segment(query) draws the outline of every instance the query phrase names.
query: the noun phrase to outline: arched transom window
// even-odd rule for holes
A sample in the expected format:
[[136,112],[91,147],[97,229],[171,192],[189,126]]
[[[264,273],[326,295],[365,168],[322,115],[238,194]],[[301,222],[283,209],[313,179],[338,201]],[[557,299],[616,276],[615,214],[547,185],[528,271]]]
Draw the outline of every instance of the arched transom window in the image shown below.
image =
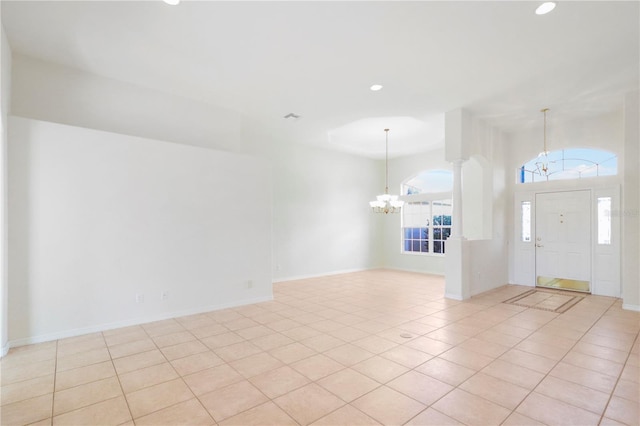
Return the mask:
[[617,157],[614,153],[604,150],[585,148],[573,148],[543,153],[530,160],[519,168],[518,183],[528,183],[555,180],[566,180],[602,176],[617,175]]

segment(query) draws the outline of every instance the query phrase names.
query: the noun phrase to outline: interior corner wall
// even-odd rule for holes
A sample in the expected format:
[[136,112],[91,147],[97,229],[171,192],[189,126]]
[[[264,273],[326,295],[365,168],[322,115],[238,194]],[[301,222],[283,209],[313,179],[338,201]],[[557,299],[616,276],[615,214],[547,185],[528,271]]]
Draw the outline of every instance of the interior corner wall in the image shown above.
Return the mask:
[[8,116],[10,112],[12,65],[12,52],[3,27],[0,25],[1,34],[0,57],[0,135],[0,241],[0,357],[6,354],[8,350],[8,276],[7,243],[8,228],[7,223],[7,207],[8,203],[7,186],[7,164]]
[[[273,222],[269,228],[273,230],[272,271],[276,280],[319,275],[378,267],[382,264],[381,233],[375,225],[379,219],[370,214],[367,201],[379,191],[378,179],[382,176],[377,161],[306,145],[282,128],[271,128],[246,116],[208,104],[102,77],[79,70],[16,54],[13,70],[18,77],[14,83],[13,115],[184,144],[251,155],[262,158],[272,164]],[[241,190],[254,192],[251,187]]]
[[274,151],[268,154],[273,165],[274,192],[273,215],[273,276],[276,281],[280,281],[382,267],[380,219],[370,212],[369,202],[379,191],[377,183],[382,172],[375,160],[295,143],[276,143]]
[[268,162],[254,157],[17,117],[10,117],[9,136],[9,298],[9,337],[11,346],[54,339],[133,324],[271,299],[271,172]]
[[[415,272],[444,275],[445,259],[443,255],[429,255],[402,253],[401,214],[380,215],[381,227],[384,231],[383,239],[384,253],[384,266],[388,268]],[[421,172],[425,170],[436,169],[450,170],[452,165],[445,160],[445,151],[443,147],[428,152],[396,158],[389,160],[389,191],[396,194],[400,193],[402,183]],[[384,161],[381,161],[380,176],[384,178]],[[384,181],[381,181],[380,186],[376,192],[377,196],[384,188]]]

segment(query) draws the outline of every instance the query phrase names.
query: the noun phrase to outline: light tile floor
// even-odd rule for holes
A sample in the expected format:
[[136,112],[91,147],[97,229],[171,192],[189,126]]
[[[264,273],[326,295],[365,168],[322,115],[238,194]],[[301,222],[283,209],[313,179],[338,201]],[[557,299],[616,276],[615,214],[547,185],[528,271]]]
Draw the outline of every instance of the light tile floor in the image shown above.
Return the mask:
[[500,303],[529,289],[508,285],[463,302],[444,299],[442,277],[381,270],[278,283],[274,287],[274,301],[125,328],[13,349],[1,362],[1,424],[144,425],[243,425],[262,424],[285,425],[362,425],[366,424],[413,425],[565,425],[639,425],[640,352],[639,347],[640,313],[622,310],[620,300],[590,295],[563,314]]

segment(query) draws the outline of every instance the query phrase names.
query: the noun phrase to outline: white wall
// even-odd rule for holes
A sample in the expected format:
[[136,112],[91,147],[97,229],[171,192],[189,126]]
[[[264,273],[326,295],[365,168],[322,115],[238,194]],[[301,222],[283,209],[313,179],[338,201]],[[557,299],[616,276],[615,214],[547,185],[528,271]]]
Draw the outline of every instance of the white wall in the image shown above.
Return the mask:
[[[573,147],[597,148],[607,150],[621,155],[623,148],[623,130],[622,121],[623,113],[621,109],[610,113],[566,121],[561,121],[552,115],[553,111],[548,112],[547,127],[547,148],[551,151]],[[542,115],[540,121],[540,126],[509,133],[510,143],[510,156],[509,160],[511,167],[509,179],[512,183],[516,181],[516,170],[523,164],[538,155],[543,149],[543,138]]]
[[272,162],[274,183],[273,234],[274,238],[273,253],[274,279],[281,280],[381,267],[382,257],[380,238],[380,218],[370,211],[369,202],[377,193],[379,189],[377,185],[379,168],[376,161],[341,153],[295,144],[280,145],[269,155]]
[[[271,299],[271,193],[270,168],[265,160],[189,146],[15,117],[11,117],[9,131],[9,256],[11,267],[9,274],[9,335],[12,345],[39,341],[194,312]],[[161,291],[169,291],[168,300],[160,300]],[[136,294],[144,294],[144,303],[136,303]]]
[[286,128],[271,128],[228,110],[90,74],[82,71],[23,56],[16,55],[13,72],[19,76],[14,83],[13,114],[38,119],[248,154],[262,157],[272,164],[274,201],[273,210],[273,273],[276,280],[376,267],[381,264],[381,254],[373,240],[380,239],[375,224],[376,220],[367,210],[369,198],[376,194],[379,162],[342,153],[301,145]]
[[42,120],[191,145],[236,152],[247,152],[241,138],[241,118],[238,113],[211,105],[88,73],[83,71],[21,55],[14,55],[13,66],[13,87],[12,114]]
[[11,87],[12,52],[4,31],[4,27],[0,26],[1,33],[0,58],[0,130],[0,232],[0,356],[4,355],[8,350],[8,276],[7,245],[7,133],[8,115],[10,111]]

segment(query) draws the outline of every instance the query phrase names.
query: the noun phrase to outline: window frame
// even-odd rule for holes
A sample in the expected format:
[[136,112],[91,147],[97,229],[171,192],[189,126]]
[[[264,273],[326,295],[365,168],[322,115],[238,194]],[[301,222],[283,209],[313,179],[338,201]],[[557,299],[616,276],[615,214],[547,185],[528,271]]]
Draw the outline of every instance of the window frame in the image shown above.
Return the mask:
[[[436,193],[425,193],[406,195],[400,197],[406,204],[415,203],[420,203],[429,202],[429,208],[428,225],[419,227],[428,229],[428,251],[424,252],[408,251],[405,250],[405,230],[417,227],[404,227],[405,222],[404,209],[402,213],[400,231],[401,236],[400,241],[400,253],[406,255],[430,256],[443,257],[446,255],[446,247],[444,253],[434,252],[434,235],[433,212],[434,202],[443,201],[449,201],[452,205],[452,192],[440,192]],[[451,224],[447,226],[438,225],[438,229],[443,229],[447,228],[451,231]],[[439,239],[436,241],[446,241],[446,239]],[[411,241],[415,240],[412,237]]]
[[[539,164],[541,154],[524,162],[516,171],[517,174],[516,185],[527,185],[551,181],[566,181],[599,178],[610,176],[616,176],[620,174],[619,155],[615,152],[600,148],[586,147],[572,147],[551,151],[544,155],[550,158],[549,163],[558,164],[546,176],[540,175]],[[579,170],[581,167],[567,166],[567,163],[577,162],[584,163],[585,169]],[[607,171],[607,167],[610,167],[611,162],[613,162],[613,173]],[[599,162],[594,161],[598,155],[602,156],[603,160]],[[537,165],[535,167],[526,168],[532,164]],[[586,173],[585,177],[582,173]]]

